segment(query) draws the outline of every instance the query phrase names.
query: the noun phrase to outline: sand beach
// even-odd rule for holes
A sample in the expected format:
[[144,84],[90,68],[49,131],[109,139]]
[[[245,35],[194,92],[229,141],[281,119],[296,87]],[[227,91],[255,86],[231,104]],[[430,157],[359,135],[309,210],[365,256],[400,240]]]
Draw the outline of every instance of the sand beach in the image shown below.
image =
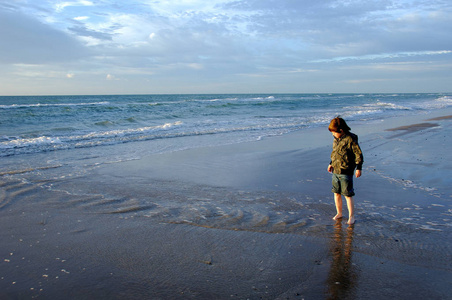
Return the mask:
[[332,221],[335,211],[331,190],[331,175],[326,172],[333,138],[326,128],[312,128],[251,142],[159,153],[133,160],[92,166],[77,176],[52,180],[42,179],[38,170],[27,182],[11,179],[4,173],[0,178],[0,299],[448,299],[452,291],[452,219],[451,187],[452,158],[450,129],[452,110],[447,109],[420,115],[412,115],[369,122],[351,123],[352,131],[358,135],[364,158],[363,176],[355,181],[356,225],[348,226],[345,220]]

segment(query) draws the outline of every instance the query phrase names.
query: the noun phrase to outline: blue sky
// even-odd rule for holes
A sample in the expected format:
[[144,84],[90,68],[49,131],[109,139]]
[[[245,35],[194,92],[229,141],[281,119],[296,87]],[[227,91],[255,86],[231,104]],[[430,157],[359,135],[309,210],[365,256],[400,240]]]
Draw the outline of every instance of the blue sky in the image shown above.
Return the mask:
[[0,0],[0,95],[105,94],[202,93],[295,93],[374,92],[452,92],[452,0],[407,1],[403,0],[360,1],[356,0],[202,0],[147,1],[91,0],[57,1],[53,0]]

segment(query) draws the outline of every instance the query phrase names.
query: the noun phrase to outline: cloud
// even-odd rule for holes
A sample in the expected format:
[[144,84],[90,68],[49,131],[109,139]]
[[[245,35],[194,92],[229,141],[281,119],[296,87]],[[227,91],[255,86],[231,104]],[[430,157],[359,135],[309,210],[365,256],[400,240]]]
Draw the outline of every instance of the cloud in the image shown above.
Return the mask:
[[84,21],[89,19],[89,17],[87,16],[81,16],[77,17],[72,18],[77,21]]
[[[123,2],[109,0],[95,1],[71,0],[52,4],[43,0],[37,0],[30,5],[25,1],[8,2],[0,0],[0,64],[11,67],[0,70],[0,76],[6,77],[15,64],[38,64],[49,73],[64,74],[77,74],[77,82],[99,80],[98,87],[105,83],[105,74],[110,74],[109,80],[120,78],[122,83],[129,83],[133,94],[132,82],[154,80],[163,88],[173,91],[175,86],[193,91],[193,81],[200,82],[199,88],[226,86],[229,91],[249,85],[277,89],[292,86],[303,80],[307,86],[330,86],[333,79],[343,72],[342,76],[351,78],[348,82],[360,83],[354,77],[358,70],[377,72],[379,77],[398,75],[408,80],[410,64],[419,63],[416,68],[449,63],[452,55],[452,24],[449,20],[452,10],[452,2],[445,0],[417,1],[397,0],[368,1],[360,0],[277,0],[214,0],[142,1],[134,0]],[[368,74],[368,78],[377,78]]]
[[248,31],[258,37],[277,41],[283,39],[289,44],[297,45],[298,51],[304,55],[328,58],[340,56],[363,55],[390,52],[452,49],[452,40],[447,38],[452,30],[450,22],[446,22],[447,11],[452,11],[449,3],[445,11],[440,9],[446,5],[446,1],[420,2],[414,3],[403,1],[361,1],[357,0],[345,1],[330,0],[320,1],[292,1],[286,0],[278,1],[278,5],[274,5],[274,0],[247,0],[228,2],[224,7],[237,13],[243,11],[248,13],[246,19]]
[[112,39],[112,35],[108,33],[100,32],[93,30],[87,29],[86,27],[80,26],[72,26],[74,27],[69,27],[68,30],[74,33],[78,36],[91,37],[96,39],[103,40],[111,41]]
[[75,60],[82,57],[88,53],[88,49],[84,48],[77,40],[63,32],[57,30],[46,24],[42,23],[19,12],[0,11],[0,40],[3,44],[0,48],[0,63],[18,63],[35,64],[55,62],[66,62]]
[[205,67],[201,64],[197,63],[190,63],[189,62],[188,67],[196,70],[200,70],[204,68]]
[[372,54],[360,56],[337,57],[330,59],[322,59],[311,61],[313,63],[335,62],[339,62],[355,60],[375,60],[401,58],[419,56],[426,56],[437,55],[448,54],[452,53],[452,50],[445,50],[441,51],[418,51],[408,52],[388,53]]
[[93,2],[84,0],[78,0],[80,1],[64,2],[56,3],[55,8],[57,12],[62,12],[65,8],[73,6],[92,6],[94,5]]

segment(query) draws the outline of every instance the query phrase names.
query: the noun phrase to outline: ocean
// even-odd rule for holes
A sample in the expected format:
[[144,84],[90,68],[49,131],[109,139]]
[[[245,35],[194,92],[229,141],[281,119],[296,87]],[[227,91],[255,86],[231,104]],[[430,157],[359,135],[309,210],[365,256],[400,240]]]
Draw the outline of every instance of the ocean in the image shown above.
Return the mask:
[[0,96],[0,157],[2,161],[0,176],[23,178],[38,171],[40,177],[47,178],[46,169],[59,169],[61,173],[51,172],[50,178],[83,174],[88,167],[117,162],[136,160],[151,154],[165,153],[194,148],[225,145],[258,140],[272,136],[277,136],[314,127],[325,127],[333,117],[340,115],[351,124],[371,123],[382,119],[413,114],[422,114],[452,106],[452,94],[272,94],[150,95],[60,96]]
[[[280,135],[310,127],[325,126],[334,117],[339,115],[350,122],[367,122],[416,112],[420,113],[452,106],[452,94],[274,94],[258,95],[242,94],[238,95],[223,94],[219,95],[123,95],[101,96],[42,96],[0,97],[0,156],[5,160],[30,154],[67,151],[74,149],[101,149],[106,146],[149,141],[145,149],[135,149],[133,155],[144,155],[149,152],[159,153],[197,147],[236,143],[261,139],[269,136]],[[111,151],[111,146],[103,157],[118,156],[117,151]],[[122,159],[129,159],[130,154],[124,153]]]

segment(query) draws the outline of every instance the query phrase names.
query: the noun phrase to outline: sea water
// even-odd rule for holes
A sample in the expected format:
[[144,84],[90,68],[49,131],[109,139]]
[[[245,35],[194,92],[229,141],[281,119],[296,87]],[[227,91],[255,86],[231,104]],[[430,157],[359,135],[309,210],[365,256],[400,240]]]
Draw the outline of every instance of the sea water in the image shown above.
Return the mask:
[[[37,96],[0,96],[0,158],[2,162],[0,172],[2,176],[15,176],[22,179],[32,171],[40,171],[39,176],[48,176],[46,170],[52,169],[51,176],[65,176],[85,171],[87,165],[95,165],[139,159],[150,154],[170,152],[198,147],[215,146],[245,142],[326,125],[334,117],[340,115],[350,123],[368,123],[386,118],[428,112],[452,106],[452,94],[255,94],[171,95]],[[62,170],[60,174],[54,169]]]
[[[149,141],[147,151],[154,153],[172,151],[195,147],[235,143],[260,139],[268,136],[279,135],[313,126],[324,126],[338,114],[350,122],[364,122],[402,115],[408,113],[429,111],[452,106],[452,94],[304,94],[228,95],[220,95],[123,95],[101,96],[46,96],[0,97],[0,157],[19,157],[23,155],[75,149],[85,149],[145,141]],[[198,137],[209,136],[200,143],[187,137]],[[127,159],[127,154],[122,158]]]

